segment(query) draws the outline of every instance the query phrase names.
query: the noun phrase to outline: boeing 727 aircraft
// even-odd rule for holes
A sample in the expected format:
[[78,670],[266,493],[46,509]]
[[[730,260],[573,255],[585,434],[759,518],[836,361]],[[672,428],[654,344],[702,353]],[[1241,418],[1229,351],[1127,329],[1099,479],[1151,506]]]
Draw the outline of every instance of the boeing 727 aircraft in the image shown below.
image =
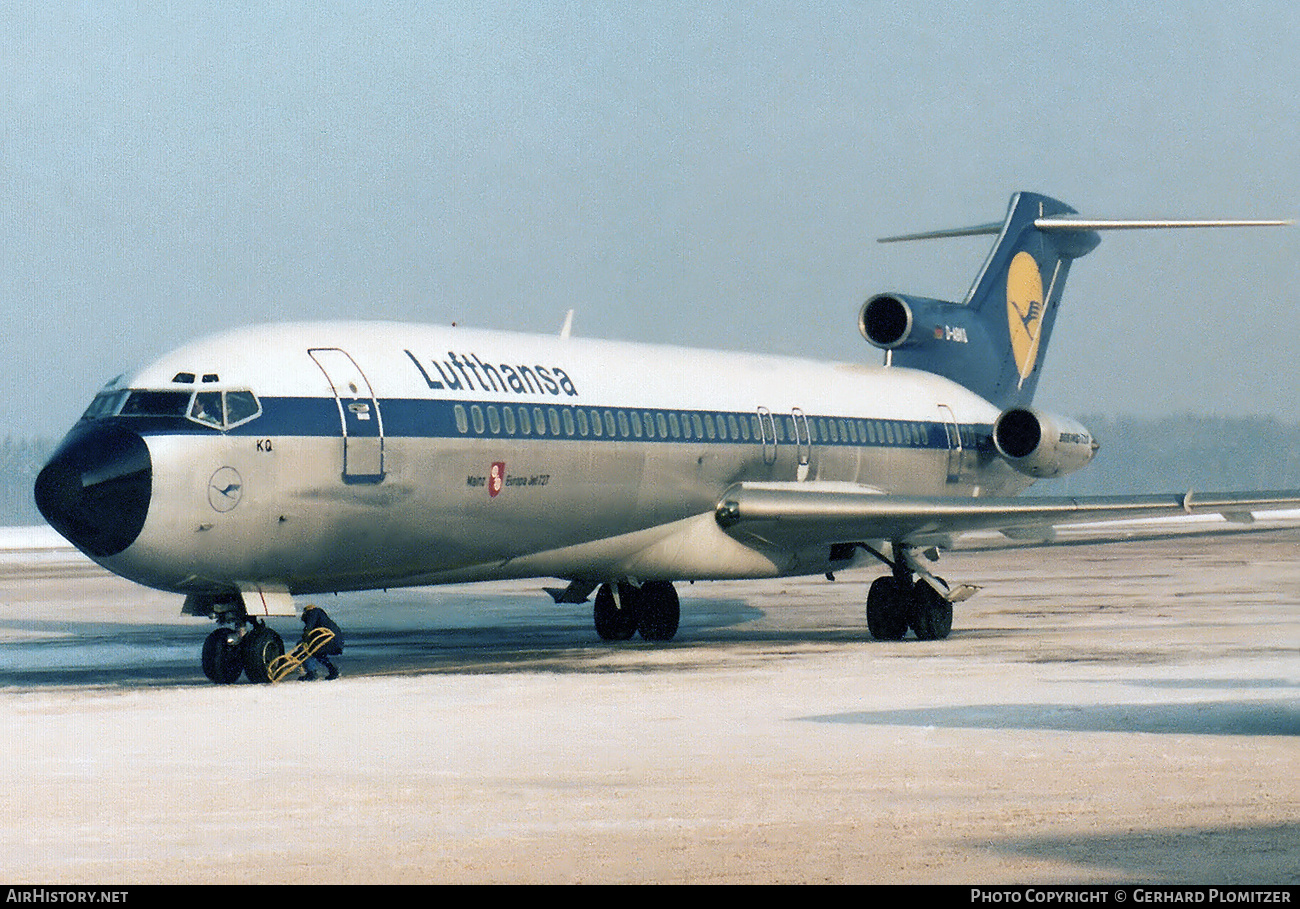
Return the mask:
[[957,304],[901,294],[872,296],[859,313],[861,334],[886,355],[884,365],[836,363],[579,339],[510,333],[377,322],[261,325],[194,342],[100,392],[37,477],[35,500],[49,523],[100,566],[145,585],[186,595],[184,610],[219,622],[203,648],[203,670],[216,683],[268,680],[268,663],[285,648],[264,617],[294,614],[293,595],[522,577],[560,578],[556,600],[582,603],[594,592],[595,630],[605,640],[674,638],[681,613],[674,581],[822,574],[878,559],[889,571],[870,586],[865,619],[876,639],[942,639],[951,630],[953,607],[973,590],[935,577],[924,561],[964,531],[997,529],[1012,533],[1058,524],[1201,511],[1230,514],[1300,505],[1300,492],[1090,499],[1014,498],[1037,478],[1061,476],[1086,465],[1099,447],[1085,426],[1031,407],[1069,267],[1098,244],[1101,229],[1283,223],[1087,221],[1053,198],[1019,192],[1003,222],[894,239],[990,234],[997,241],[964,301]]

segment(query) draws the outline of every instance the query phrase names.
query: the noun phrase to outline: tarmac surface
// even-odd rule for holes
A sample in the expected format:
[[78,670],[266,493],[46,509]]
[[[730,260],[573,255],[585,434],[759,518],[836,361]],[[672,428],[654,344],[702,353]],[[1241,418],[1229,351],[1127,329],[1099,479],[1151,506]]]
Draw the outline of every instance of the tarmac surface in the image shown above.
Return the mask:
[[[1300,883],[1300,529],[1212,537],[945,554],[939,573],[985,589],[957,608],[952,637],[942,642],[872,642],[862,613],[870,571],[810,579],[682,585],[683,625],[671,645],[600,643],[587,606],[554,606],[536,582],[416,589],[319,598],[347,634],[340,681],[213,687],[201,674],[198,651],[212,623],[179,614],[180,598],[119,581],[65,549],[0,551],[0,717],[7,755],[0,765],[0,877],[28,883],[796,882],[873,883]],[[292,645],[302,625],[286,617],[270,622]]]

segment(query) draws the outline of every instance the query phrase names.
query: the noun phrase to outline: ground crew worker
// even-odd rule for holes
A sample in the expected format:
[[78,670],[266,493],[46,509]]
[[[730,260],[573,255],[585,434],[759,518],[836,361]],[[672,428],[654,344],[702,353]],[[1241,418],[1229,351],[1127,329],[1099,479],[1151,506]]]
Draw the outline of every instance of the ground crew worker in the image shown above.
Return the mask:
[[318,628],[328,628],[335,636],[304,662],[304,675],[300,677],[299,681],[313,681],[318,678],[317,669],[323,666],[327,672],[326,680],[333,680],[339,677],[339,671],[328,656],[341,654],[343,650],[343,636],[340,628],[328,615],[325,611],[314,604],[307,604],[303,609],[301,618],[304,624],[302,640],[304,647],[308,643],[311,632]]

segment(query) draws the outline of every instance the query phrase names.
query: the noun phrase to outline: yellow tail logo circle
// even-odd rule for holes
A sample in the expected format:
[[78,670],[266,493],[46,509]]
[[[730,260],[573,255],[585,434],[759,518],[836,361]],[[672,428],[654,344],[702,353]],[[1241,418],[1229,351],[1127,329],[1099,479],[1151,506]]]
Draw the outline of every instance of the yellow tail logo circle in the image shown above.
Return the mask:
[[1044,306],[1042,277],[1037,262],[1031,254],[1023,251],[1016,254],[1008,268],[1007,279],[1007,299],[1008,319],[1012,349],[1021,381],[1028,377],[1034,367],[1038,353],[1041,324]]

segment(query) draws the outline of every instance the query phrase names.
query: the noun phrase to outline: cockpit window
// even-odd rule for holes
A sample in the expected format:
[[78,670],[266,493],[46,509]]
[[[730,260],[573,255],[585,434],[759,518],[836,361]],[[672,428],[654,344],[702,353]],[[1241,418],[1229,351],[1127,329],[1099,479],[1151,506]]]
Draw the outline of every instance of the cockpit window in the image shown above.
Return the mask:
[[245,390],[233,391],[200,391],[195,393],[187,415],[191,420],[221,429],[227,429],[246,422],[261,414],[261,406],[253,392]]
[[82,420],[92,420],[115,415],[146,417],[183,417],[202,425],[217,429],[228,429],[253,419],[261,414],[261,406],[255,394],[248,390],[221,391],[209,390],[195,392],[178,390],[128,390],[106,389],[98,394],[83,415]]
[[200,392],[195,395],[189,410],[189,417],[198,422],[220,428],[223,424],[221,392]]
[[135,390],[130,392],[120,411],[120,415],[143,416],[184,416],[188,409],[192,392],[186,391]]
[[251,391],[242,390],[225,392],[226,416],[226,426],[234,426],[250,420],[260,414],[261,408],[257,398]]
[[110,416],[116,413],[127,395],[126,391],[113,389],[102,391],[96,395],[82,417],[83,420],[91,420],[106,416]]

